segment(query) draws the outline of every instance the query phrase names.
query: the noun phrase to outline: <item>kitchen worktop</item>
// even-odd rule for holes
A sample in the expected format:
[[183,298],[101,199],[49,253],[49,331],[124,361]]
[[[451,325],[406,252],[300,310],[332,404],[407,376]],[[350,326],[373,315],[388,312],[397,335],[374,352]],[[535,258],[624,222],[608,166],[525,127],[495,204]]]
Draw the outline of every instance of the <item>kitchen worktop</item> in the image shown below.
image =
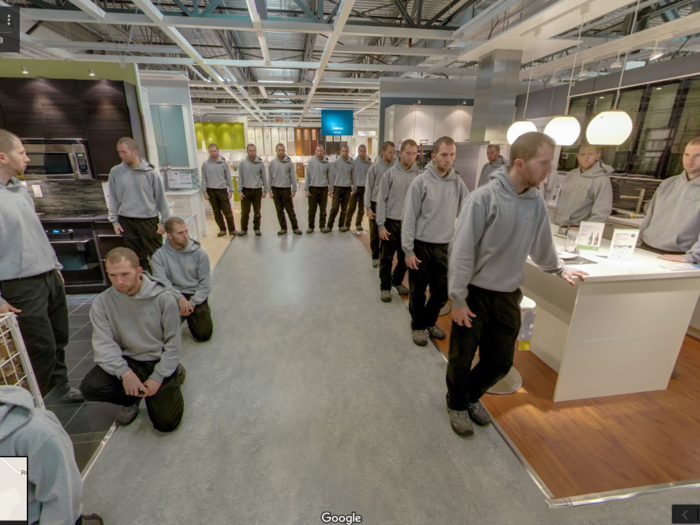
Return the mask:
[[107,214],[101,214],[97,213],[93,214],[88,213],[72,216],[44,215],[40,215],[39,218],[40,222],[55,223],[59,222],[88,223],[102,221],[107,221]]

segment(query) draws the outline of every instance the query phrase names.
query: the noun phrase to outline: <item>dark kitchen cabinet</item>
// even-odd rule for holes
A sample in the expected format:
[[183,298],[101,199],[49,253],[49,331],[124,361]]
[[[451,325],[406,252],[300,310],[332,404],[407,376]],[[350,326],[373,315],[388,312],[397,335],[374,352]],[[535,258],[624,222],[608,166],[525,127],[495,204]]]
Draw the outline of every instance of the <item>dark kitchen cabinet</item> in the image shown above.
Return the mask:
[[6,129],[22,138],[46,138],[46,130],[41,105],[41,86],[33,79],[0,78],[0,103],[5,123]]
[[80,114],[77,91],[74,80],[45,79],[41,78],[35,80],[39,99],[38,103],[44,122],[45,134],[42,138],[83,138],[84,128],[80,118],[74,118]]

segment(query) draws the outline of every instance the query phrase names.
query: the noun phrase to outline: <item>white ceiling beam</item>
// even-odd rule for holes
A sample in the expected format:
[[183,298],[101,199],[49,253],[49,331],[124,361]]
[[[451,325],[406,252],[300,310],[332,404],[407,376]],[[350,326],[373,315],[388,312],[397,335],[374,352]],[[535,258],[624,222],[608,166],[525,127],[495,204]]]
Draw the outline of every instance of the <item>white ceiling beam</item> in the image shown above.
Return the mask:
[[135,53],[155,53],[186,54],[179,46],[173,45],[154,45],[112,42],[87,42],[69,41],[37,40],[38,44],[44,47],[57,48],[79,51],[97,51]]
[[97,21],[104,24],[105,20],[106,12],[90,0],[69,0],[70,3],[74,5]]
[[356,0],[341,0],[337,12],[333,25],[333,32],[327,40],[314,78],[313,85],[310,90],[308,99],[302,112],[299,122],[300,124],[308,110],[315,92],[318,87],[324,72],[329,62],[334,49],[341,35],[354,5]]
[[[321,82],[318,89],[354,89],[379,90],[379,84],[378,79],[364,79],[366,82],[358,83],[335,82],[330,80]],[[300,83],[297,82],[293,83],[265,83],[266,88],[274,87],[294,89],[299,88],[311,88],[312,83],[308,82]],[[190,80],[190,87],[205,87],[215,89],[220,87],[204,81],[200,81]],[[258,82],[243,82],[238,85],[245,87],[258,87]]]
[[457,49],[451,49],[445,48],[439,49],[415,47],[368,46],[341,45],[343,46],[336,46],[333,52],[335,54],[359,54],[382,55],[407,56],[416,56],[439,57],[447,56],[458,57],[461,52]]
[[255,32],[256,32],[263,57],[263,62],[266,67],[270,67],[270,54],[266,39],[265,33],[262,26],[262,22],[255,0],[246,0],[247,6]]

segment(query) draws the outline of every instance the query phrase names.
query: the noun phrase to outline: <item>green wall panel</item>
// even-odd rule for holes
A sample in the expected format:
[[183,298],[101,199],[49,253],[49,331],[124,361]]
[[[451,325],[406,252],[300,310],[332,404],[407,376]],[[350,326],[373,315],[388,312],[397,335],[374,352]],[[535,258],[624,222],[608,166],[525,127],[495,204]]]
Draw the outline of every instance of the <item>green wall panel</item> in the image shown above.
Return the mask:
[[245,149],[245,142],[244,123],[239,123],[195,122],[195,127],[197,142],[197,147],[200,148],[204,139],[206,145],[214,142],[221,150],[238,149]]

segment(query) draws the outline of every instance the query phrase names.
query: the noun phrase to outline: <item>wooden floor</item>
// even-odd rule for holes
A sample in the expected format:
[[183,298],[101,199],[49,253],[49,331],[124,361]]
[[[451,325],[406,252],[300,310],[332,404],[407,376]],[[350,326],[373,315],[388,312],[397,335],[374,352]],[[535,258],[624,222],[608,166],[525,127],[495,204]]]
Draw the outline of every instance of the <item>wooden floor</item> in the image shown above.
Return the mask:
[[[515,366],[523,377],[524,387],[516,393],[504,396],[486,395],[482,400],[492,415],[556,499],[682,481],[700,480],[700,342],[686,336],[679,360],[680,377],[670,381],[668,390],[663,391],[557,403],[552,401],[557,374],[531,352],[515,352]],[[443,341],[435,341],[447,357],[451,319],[450,314],[439,318],[438,324],[449,336]],[[360,241],[368,249],[369,243],[366,237]]]

